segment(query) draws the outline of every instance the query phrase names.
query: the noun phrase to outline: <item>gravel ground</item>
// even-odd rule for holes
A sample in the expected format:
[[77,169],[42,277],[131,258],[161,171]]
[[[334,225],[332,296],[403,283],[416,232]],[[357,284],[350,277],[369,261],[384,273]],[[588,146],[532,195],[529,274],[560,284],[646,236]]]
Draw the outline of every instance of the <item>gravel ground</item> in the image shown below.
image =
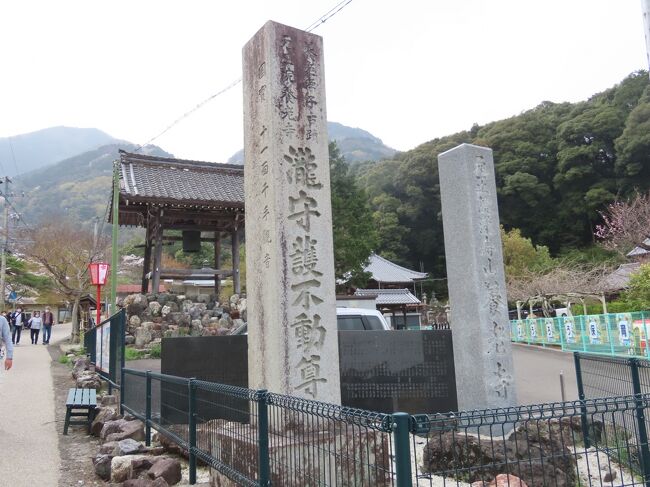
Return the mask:
[[75,386],[71,373],[71,366],[59,363],[58,359],[61,354],[61,350],[58,344],[53,344],[48,347],[52,361],[51,372],[55,395],[55,412],[59,454],[61,458],[59,487],[102,486],[109,485],[96,476],[94,470],[91,459],[96,453],[98,449],[98,440],[86,434],[86,429],[81,426],[70,426],[67,437],[62,434],[66,409],[65,405],[68,389]]

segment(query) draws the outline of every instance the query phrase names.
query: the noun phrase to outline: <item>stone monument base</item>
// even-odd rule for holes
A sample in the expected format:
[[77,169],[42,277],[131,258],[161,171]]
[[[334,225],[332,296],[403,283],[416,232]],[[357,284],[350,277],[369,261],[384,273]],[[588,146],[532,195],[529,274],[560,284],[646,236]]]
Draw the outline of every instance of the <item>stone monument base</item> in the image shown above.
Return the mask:
[[[270,432],[269,446],[271,485],[298,485],[307,487],[321,485],[353,486],[361,484],[381,487],[392,485],[389,433],[374,431],[359,431],[359,428],[343,428],[338,431],[324,431],[318,432],[311,430],[305,435],[293,437],[292,431]],[[213,456],[221,461],[234,471],[254,480],[258,478],[258,453],[257,430],[254,426],[237,423],[224,423],[212,434],[210,447]],[[232,487],[240,485],[212,467],[211,472],[211,486],[216,487]]]

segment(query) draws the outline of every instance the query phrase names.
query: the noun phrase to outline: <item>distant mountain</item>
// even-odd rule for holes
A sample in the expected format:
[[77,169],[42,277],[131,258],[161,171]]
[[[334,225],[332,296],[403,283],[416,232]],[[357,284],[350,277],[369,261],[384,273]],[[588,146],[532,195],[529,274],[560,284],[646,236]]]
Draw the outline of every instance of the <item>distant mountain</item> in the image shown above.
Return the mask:
[[[30,172],[17,177],[12,189],[15,194],[12,201],[28,223],[33,224],[48,216],[61,214],[81,223],[90,223],[95,216],[103,217],[110,197],[112,177],[112,162],[119,157],[119,149],[134,151],[137,147],[129,142],[102,146]],[[147,146],[141,152],[145,154],[169,157],[174,157],[156,146]]]
[[79,128],[59,126],[24,134],[0,138],[0,163],[2,172],[1,176],[7,175],[15,176],[17,172],[22,174],[97,148],[107,144],[122,142],[102,131],[94,128]]
[[[339,148],[342,154],[348,162],[367,161],[375,161],[390,158],[395,155],[396,150],[384,145],[382,141],[365,130],[358,128],[349,127],[336,122],[328,122],[328,133],[330,141],[336,141]],[[235,164],[244,164],[244,154],[242,149],[233,155],[228,161],[228,163]]]

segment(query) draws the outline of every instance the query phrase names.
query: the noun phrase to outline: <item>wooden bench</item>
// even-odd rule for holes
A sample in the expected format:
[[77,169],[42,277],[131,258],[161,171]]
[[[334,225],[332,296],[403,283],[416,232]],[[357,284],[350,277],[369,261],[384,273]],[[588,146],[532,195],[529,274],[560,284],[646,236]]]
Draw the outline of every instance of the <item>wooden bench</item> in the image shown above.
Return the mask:
[[[86,425],[89,433],[93,421],[95,416],[95,411],[97,404],[96,393],[96,389],[88,389],[70,388],[67,399],[66,404],[67,409],[66,414],[63,434],[67,435],[69,425]],[[84,417],[84,420],[71,420],[72,417]]]

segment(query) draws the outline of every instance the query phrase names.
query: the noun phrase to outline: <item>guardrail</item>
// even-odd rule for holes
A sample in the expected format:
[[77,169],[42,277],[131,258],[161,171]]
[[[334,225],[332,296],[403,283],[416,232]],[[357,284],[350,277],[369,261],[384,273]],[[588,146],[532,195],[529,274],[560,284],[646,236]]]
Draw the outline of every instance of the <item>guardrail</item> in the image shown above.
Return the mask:
[[645,312],[636,312],[632,313],[617,313],[597,315],[583,315],[548,318],[539,318],[519,320],[511,320],[511,340],[514,342],[556,347],[560,348],[565,351],[603,354],[613,356],[633,356],[650,358],[650,347],[648,342],[650,327],[650,315]]

